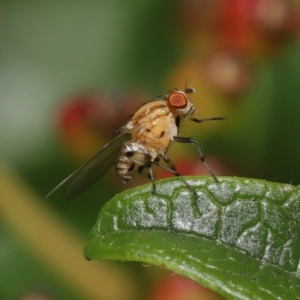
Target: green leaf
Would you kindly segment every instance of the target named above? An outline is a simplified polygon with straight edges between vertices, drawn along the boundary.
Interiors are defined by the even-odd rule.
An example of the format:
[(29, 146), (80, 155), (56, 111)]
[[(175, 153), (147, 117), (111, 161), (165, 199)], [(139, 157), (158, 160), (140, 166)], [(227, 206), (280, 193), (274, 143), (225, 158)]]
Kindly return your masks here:
[(96, 224), (89, 234), (88, 241), (84, 252), (87, 259), (111, 259), (139, 261), (164, 267), (184, 276), (188, 277), (230, 299), (300, 299), (300, 188), (285, 184), (273, 183), (259, 180), (238, 178), (220, 178), (220, 184), (215, 183), (211, 178), (197, 177), (186, 177), (198, 194), (197, 200), (179, 179), (162, 180), (157, 183), (157, 193), (151, 193), (151, 184), (128, 190), (116, 196), (104, 206), (99, 215)]

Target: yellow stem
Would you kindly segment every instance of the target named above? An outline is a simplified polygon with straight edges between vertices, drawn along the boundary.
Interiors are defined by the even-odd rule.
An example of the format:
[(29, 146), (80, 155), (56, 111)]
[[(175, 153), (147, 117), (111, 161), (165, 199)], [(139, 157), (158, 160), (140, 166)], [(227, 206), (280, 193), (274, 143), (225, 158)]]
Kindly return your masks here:
[(90, 262), (86, 261), (82, 254), (84, 243), (84, 239), (77, 234), (61, 219), (28, 187), (9, 169), (0, 164), (0, 203), (1, 217), (19, 236), (27, 245), (44, 266), (50, 268), (62, 279), (72, 287), (72, 289), (85, 299), (118, 300), (131, 300), (137, 298), (137, 287), (133, 280), (126, 271), (107, 261)]

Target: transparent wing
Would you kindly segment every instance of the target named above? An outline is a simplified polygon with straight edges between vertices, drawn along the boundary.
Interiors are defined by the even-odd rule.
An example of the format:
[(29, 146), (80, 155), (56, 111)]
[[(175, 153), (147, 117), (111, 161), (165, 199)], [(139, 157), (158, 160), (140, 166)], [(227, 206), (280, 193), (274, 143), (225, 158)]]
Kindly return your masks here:
[(114, 162), (117, 155), (118, 154), (123, 143), (131, 138), (129, 131), (131, 130), (127, 129), (119, 134), (107, 144), (98, 152), (93, 156), (85, 163), (76, 170), (61, 182), (52, 190), (48, 194), (46, 198), (53, 194), (57, 190), (66, 183), (73, 179), (74, 180), (69, 189), (67, 193), (67, 198), (69, 199), (73, 198), (86, 190), (90, 187), (111, 167)]

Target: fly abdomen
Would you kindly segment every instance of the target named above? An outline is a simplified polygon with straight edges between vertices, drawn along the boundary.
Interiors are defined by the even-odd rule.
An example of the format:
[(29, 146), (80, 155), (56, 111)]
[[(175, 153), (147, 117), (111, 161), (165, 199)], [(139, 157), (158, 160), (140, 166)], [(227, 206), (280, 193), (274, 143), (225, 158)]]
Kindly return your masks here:
[[(117, 174), (122, 181), (123, 183), (127, 183), (131, 181), (132, 177), (132, 173), (145, 164), (143, 157), (143, 156), (147, 155), (148, 156), (146, 148), (142, 145), (141, 145), (136, 142), (129, 141), (124, 143), (116, 159), (115, 164)], [(136, 158), (137, 156), (139, 159), (138, 161)]]
[(117, 174), (122, 181), (123, 183), (127, 183), (131, 181), (132, 177), (131, 173), (134, 169), (135, 171), (135, 163), (131, 160), (124, 154), (124, 150), (126, 151), (123, 146), (121, 149), (119, 154), (116, 159), (115, 165), (117, 173)]

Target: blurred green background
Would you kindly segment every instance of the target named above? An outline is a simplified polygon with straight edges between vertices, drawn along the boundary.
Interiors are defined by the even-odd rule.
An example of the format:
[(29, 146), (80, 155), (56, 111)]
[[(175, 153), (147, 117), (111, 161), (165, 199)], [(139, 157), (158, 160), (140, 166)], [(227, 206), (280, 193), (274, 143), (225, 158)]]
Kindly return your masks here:
[[(300, 50), (299, 42), (300, 28), (300, 1), (276, 0), (234, 1), (208, 0), (176, 0), (112, 1), (94, 0), (78, 1), (62, 0), (58, 1), (12, 0), (0, 4), (0, 153), (1, 157), (0, 214), (0, 299), (118, 299), (88, 294), (89, 287), (75, 282), (89, 276), (80, 269), (76, 270), (77, 262), (73, 261), (78, 278), (70, 279), (67, 274), (52, 266), (59, 263), (59, 259), (44, 254), (42, 247), (36, 245), (26, 233), (29, 229), (33, 237), (43, 227), (34, 216), (30, 219), (23, 207), (37, 207), (37, 213), (46, 223), (48, 213), (58, 219), (62, 227), (48, 229), (58, 231), (68, 245), (68, 229), (82, 241), (94, 223), (99, 210), (112, 196), (128, 187), (121, 184), (112, 170), (94, 187), (71, 202), (64, 199), (64, 190), (56, 192), (49, 200), (43, 198), (52, 188), (106, 143), (120, 125), (124, 124), (133, 108), (173, 88), (184, 89), (186, 81), (197, 90), (190, 98), (195, 104), (199, 118), (226, 116), (226, 121), (201, 124), (183, 124), (181, 131), (182, 136), (192, 136), (199, 141), (209, 164), (217, 175), (261, 178), (272, 181), (291, 183), (296, 185), (300, 183), (300, 138)], [(154, 299), (150, 292), (166, 273), (155, 268), (146, 268), (139, 264), (117, 263), (111, 268), (132, 279), (130, 287), (134, 299)], [(177, 145), (170, 149), (170, 156), (183, 174), (207, 174), (193, 148)], [(63, 260), (65, 248), (41, 233), (48, 247), (61, 251)], [(147, 181), (138, 177), (128, 186), (132, 187)], [(21, 177), (12, 188), (5, 183)], [(160, 170), (156, 170), (158, 179), (167, 175)], [(106, 273), (99, 265), (95, 273)], [(107, 286), (99, 284), (99, 289), (105, 290)], [(22, 185), (29, 187), (28, 196)], [(118, 283), (116, 277), (106, 279)], [(76, 251), (81, 255), (81, 244)], [(24, 195), (24, 201), (20, 199), (18, 195)], [(40, 298), (33, 298), (38, 293)]]

